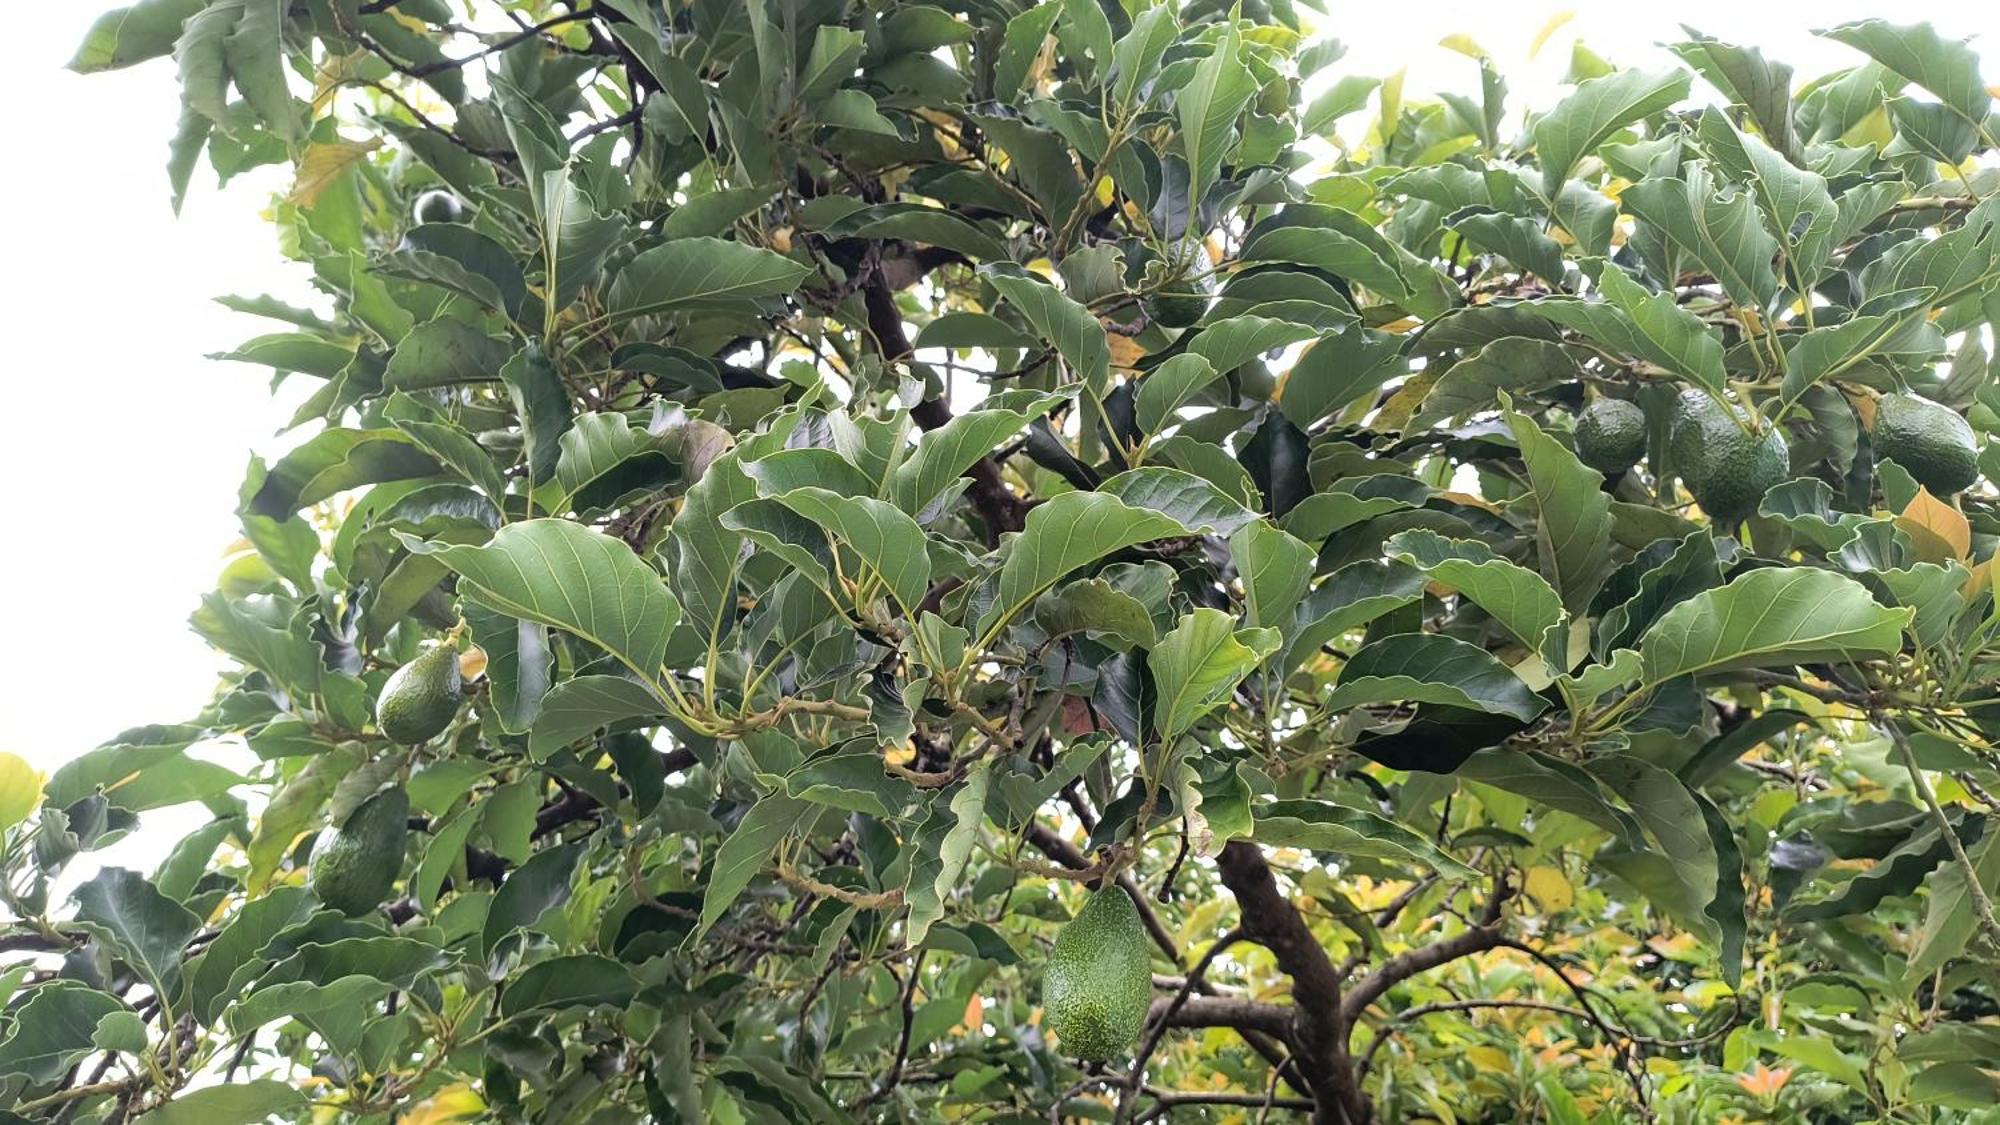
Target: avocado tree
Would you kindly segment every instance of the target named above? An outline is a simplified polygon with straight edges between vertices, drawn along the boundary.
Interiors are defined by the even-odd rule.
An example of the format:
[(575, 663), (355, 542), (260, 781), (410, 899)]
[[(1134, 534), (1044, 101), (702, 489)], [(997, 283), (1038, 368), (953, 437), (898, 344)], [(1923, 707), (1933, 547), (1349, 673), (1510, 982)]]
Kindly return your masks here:
[[(1999, 426), (2000, 122), (1972, 51), (1931, 27), (1870, 20), (1825, 30), (1854, 65), (1808, 82), (1762, 52), (1689, 32), (1670, 68), (1618, 68), (1579, 46), (1564, 96), (1523, 111), (1491, 58), (1461, 38), (1471, 92), (1423, 98), (1338, 67), (1342, 49), (1288, 1), (906, 0), (143, 0), (97, 22), (72, 66), (178, 65), (185, 108), (170, 150), (170, 189), (275, 163), (297, 170), (270, 218), (323, 300), (224, 299), (271, 328), (226, 356), (311, 385), (284, 456), (251, 464), (238, 501), (244, 538), (191, 624), (235, 663), (212, 700), (182, 720), (123, 732), (44, 779), (1, 756), (0, 1119), (67, 1122), (442, 1121), (1979, 1121), (2000, 1095), (2000, 735), (1991, 430)], [(214, 816), (140, 872), (92, 860), (155, 809), (196, 803)]]

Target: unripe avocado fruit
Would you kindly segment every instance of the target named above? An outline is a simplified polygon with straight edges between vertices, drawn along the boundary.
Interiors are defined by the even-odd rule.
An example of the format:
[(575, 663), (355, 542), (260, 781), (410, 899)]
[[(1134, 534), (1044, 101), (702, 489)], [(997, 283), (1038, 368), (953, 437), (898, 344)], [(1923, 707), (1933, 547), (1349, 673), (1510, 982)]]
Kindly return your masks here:
[(374, 910), (389, 898), (404, 860), (410, 802), (404, 788), (397, 786), (375, 794), (354, 809), (343, 824), (326, 829), (315, 843), (308, 871), (308, 885), (322, 903), (353, 918)]
[(1669, 440), (1669, 456), (1675, 468), (1702, 509), (1716, 522), (1735, 522), (1754, 515), (1765, 493), (1790, 477), (1788, 445), (1775, 426), (1767, 422), (1754, 432), (1732, 417), (1724, 407), (1704, 392), (1689, 390), (1680, 395)]
[(1640, 407), (1626, 400), (1605, 398), (1593, 402), (1578, 415), (1575, 427), (1576, 452), (1585, 465), (1607, 474), (1622, 474), (1636, 464), (1646, 454), (1647, 426), (1645, 414)]
[(451, 223), (463, 221), (465, 207), (453, 193), (443, 190), (431, 190), (420, 195), (414, 205), (414, 216), (417, 223)]
[(1961, 491), (1978, 479), (1977, 440), (1967, 420), (1941, 404), (1912, 394), (1894, 393), (1882, 395), (1877, 401), (1871, 437), (1875, 458), (1893, 460), (1934, 495), (1947, 496)]
[(394, 742), (407, 745), (421, 744), (443, 732), (457, 713), (461, 700), (461, 676), (456, 653), (449, 645), (439, 645), (422, 653), (393, 673), (385, 684), (377, 702), (377, 722), (382, 733)]
[(1122, 1055), (1135, 1043), (1147, 1016), (1152, 997), (1150, 952), (1140, 915), (1127, 893), (1113, 884), (1095, 892), (1081, 911), (1060, 930), (1043, 974), (1043, 1002), (1045, 1025), (1057, 1035), (1060, 1049), (1069, 1056), (1100, 1063)]
[(1198, 323), (1210, 304), (1210, 296), (1185, 282), (1178, 282), (1175, 287), (1154, 292), (1143, 300), (1143, 308), (1150, 321), (1160, 327), (1174, 329), (1190, 327)]

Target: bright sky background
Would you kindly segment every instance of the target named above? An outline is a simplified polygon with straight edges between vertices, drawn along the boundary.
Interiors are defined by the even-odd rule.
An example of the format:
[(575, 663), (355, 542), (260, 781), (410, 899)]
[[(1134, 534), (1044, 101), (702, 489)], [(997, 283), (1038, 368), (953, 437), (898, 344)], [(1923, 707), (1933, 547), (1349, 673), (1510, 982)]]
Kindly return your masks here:
[[(178, 108), (171, 62), (85, 78), (60, 70), (104, 0), (51, 4), (0, 42), (0, 103), (13, 118), (7, 170), (0, 183), (9, 264), (0, 274), (0, 306), (7, 316), (6, 384), (17, 388), (0, 403), (0, 473), (10, 500), (0, 539), (0, 745), (49, 770), (128, 726), (190, 718), (210, 693), (220, 662), (184, 623), (200, 594), (213, 586), (223, 549), (237, 536), (233, 500), (250, 452), (282, 450), (264, 371), (202, 358), (276, 326), (214, 305), (215, 295), (272, 293), (299, 303), (311, 298), (298, 268), (284, 262), (259, 211), (286, 175), (269, 169), (218, 192), (205, 166), (178, 221), (170, 210), (163, 164)], [(1326, 26), (1350, 46), (1338, 72), (1380, 75), (1408, 66), (1407, 99), (1438, 89), (1474, 90), (1474, 64), (1436, 44), (1448, 34), (1467, 33), (1495, 56), (1513, 91), (1511, 110), (1550, 105), (1576, 38), (1619, 65), (1661, 65), (1682, 21), (1718, 38), (1758, 45), (1808, 78), (1859, 57), (1807, 31), (1860, 17), (1923, 18), (1986, 49), (1988, 81), (2000, 80), (2000, 3), (1739, 0), (1734, 3), (1558, 3), (1547, 0), (1339, 3)], [(1576, 11), (1531, 63), (1527, 48), (1550, 16)]]

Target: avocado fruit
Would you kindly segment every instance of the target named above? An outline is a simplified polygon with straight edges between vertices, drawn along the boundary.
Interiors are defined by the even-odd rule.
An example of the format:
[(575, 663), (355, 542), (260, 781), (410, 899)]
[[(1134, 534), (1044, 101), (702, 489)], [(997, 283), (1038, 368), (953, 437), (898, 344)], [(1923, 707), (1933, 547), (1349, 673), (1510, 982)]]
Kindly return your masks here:
[(433, 190), (425, 192), (416, 199), (413, 209), (415, 221), (420, 224), (433, 223), (453, 223), (462, 222), (465, 216), (465, 207), (454, 193), (444, 190)]
[(1647, 442), (1647, 422), (1643, 409), (1626, 400), (1605, 398), (1591, 403), (1578, 415), (1575, 426), (1576, 452), (1585, 465), (1609, 475), (1623, 474), (1645, 456)]
[(1875, 458), (1893, 460), (1935, 496), (1950, 496), (1970, 486), (1978, 477), (1978, 443), (1971, 427), (1964, 417), (1939, 403), (1909, 393), (1883, 394), (1877, 401), (1871, 437)]
[(377, 723), (382, 733), (394, 742), (406, 745), (418, 745), (442, 733), (456, 715), (461, 701), (461, 675), (455, 650), (450, 645), (439, 645), (422, 653), (393, 673), (385, 684), (377, 701)]
[(1157, 291), (1144, 299), (1142, 306), (1149, 320), (1157, 326), (1172, 329), (1188, 328), (1199, 322), (1209, 306), (1210, 296), (1185, 282), (1179, 282), (1173, 287)]
[(327, 906), (354, 918), (369, 913), (389, 899), (402, 866), (405, 852), (410, 801), (405, 789), (398, 785), (374, 794), (353, 810), (342, 824), (324, 830), (315, 844), (308, 868), (308, 885), (315, 895)]
[(1147, 939), (1138, 911), (1126, 892), (1112, 884), (1094, 893), (1081, 911), (1060, 930), (1043, 974), (1043, 1006), (1046, 1026), (1055, 1033), (1064, 1054), (1089, 1061), (1106, 1062), (1129, 1050), (1142, 1029), (1151, 1004), (1151, 962)]
[(1669, 458), (1690, 492), (1713, 522), (1737, 522), (1754, 515), (1766, 492), (1789, 478), (1789, 449), (1782, 435), (1772, 423), (1759, 422), (1754, 430), (1744, 423), (1748, 417), (1739, 410), (1734, 418), (1724, 406), (1702, 391), (1688, 390), (1679, 397), (1669, 440)]

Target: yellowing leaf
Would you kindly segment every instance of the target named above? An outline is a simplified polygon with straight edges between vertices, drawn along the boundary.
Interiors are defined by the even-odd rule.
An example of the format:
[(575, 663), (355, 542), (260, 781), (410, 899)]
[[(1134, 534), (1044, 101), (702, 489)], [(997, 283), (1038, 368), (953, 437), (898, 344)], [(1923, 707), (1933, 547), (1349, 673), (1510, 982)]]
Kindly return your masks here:
[(1574, 902), (1574, 892), (1571, 883), (1561, 869), (1547, 865), (1538, 865), (1527, 869), (1524, 878), (1524, 890), (1543, 910), (1553, 913), (1568, 909)]
[(466, 680), (476, 679), (484, 673), (488, 665), (488, 657), (484, 650), (477, 646), (469, 646), (466, 650), (460, 653), (458, 659), (461, 675)]
[(1575, 18), (1576, 13), (1572, 10), (1563, 10), (1553, 14), (1537, 33), (1531, 42), (1528, 51), (1528, 57), (1531, 61), (1559, 30)]
[(1511, 1057), (1505, 1052), (1498, 1048), (1486, 1045), (1475, 1045), (1465, 1048), (1464, 1053), (1465, 1058), (1481, 1073), (1496, 1074), (1510, 1073), (1513, 1069)]
[(23, 822), (40, 804), (43, 791), (44, 775), (35, 769), (24, 759), (12, 753), (0, 752), (0, 831)]
[(1440, 46), (1464, 55), (1475, 60), (1484, 59), (1490, 57), (1488, 52), (1482, 47), (1468, 34), (1460, 33), (1446, 36), (1438, 42)]
[(1959, 511), (1936, 498), (1925, 488), (1921, 488), (1895, 521), (1896, 526), (1910, 535), (1922, 561), (1941, 563), (1956, 560), (1963, 561), (1969, 556), (1971, 544), (1969, 523)]
[(436, 1125), (463, 1120), (483, 1113), (486, 1108), (482, 1098), (466, 1084), (460, 1083), (440, 1090), (431, 1097), (413, 1107), (398, 1118), (400, 1125)]
[(365, 142), (341, 141), (309, 145), (297, 164), (295, 179), (287, 200), (302, 207), (311, 208), (327, 189), (343, 174), (382, 145), (379, 140), (371, 139)]
[(976, 994), (969, 998), (961, 1023), (954, 1029), (954, 1033), (962, 1035), (977, 1034), (983, 1026), (984, 1008), (983, 999)]
[(1114, 334), (1108, 338), (1111, 362), (1114, 367), (1127, 369), (1134, 368), (1146, 353), (1145, 349), (1131, 338)]

